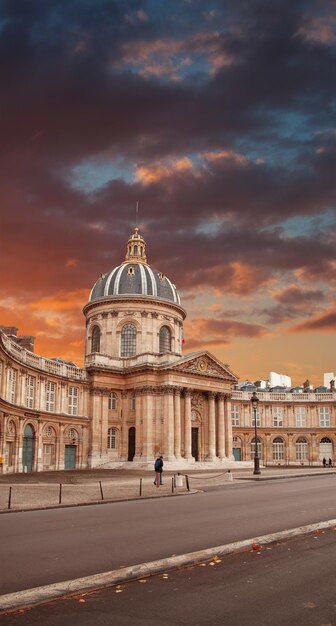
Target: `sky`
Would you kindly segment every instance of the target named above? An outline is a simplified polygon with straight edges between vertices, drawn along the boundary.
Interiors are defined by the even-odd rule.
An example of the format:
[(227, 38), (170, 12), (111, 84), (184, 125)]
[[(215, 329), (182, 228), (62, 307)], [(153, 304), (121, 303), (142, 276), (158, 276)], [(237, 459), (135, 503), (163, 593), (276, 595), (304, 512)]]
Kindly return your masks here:
[(123, 262), (127, 240), (135, 225), (135, 205), (139, 202), (139, 227), (146, 240), (148, 264), (167, 275), (178, 288), (186, 312), (184, 354), (205, 349), (229, 365), (241, 380), (266, 379), (270, 370), (291, 376), (293, 385), (308, 379), (315, 385), (323, 383), (323, 373), (336, 371), (335, 345), (336, 105), (336, 0), (142, 0), (0, 0), (0, 74), (1, 78), (0, 153), (0, 268), (1, 278), (0, 325), (18, 326), (20, 334), (35, 335), (35, 352), (50, 357), (61, 357), (83, 365), (85, 322), (82, 311), (96, 278)]

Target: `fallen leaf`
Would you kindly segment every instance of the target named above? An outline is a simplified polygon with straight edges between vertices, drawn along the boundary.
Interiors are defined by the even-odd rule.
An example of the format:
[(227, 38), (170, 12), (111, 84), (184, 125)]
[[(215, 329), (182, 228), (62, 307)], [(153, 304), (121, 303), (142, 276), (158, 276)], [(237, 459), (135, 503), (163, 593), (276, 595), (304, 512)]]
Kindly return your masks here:
[(81, 598), (80, 600), (79, 598), (79, 602), (81, 603), (85, 603), (86, 601), (85, 600)]
[(308, 603), (303, 603), (304, 608), (316, 608), (316, 604), (313, 602), (306, 602)]
[(147, 580), (145, 579), (139, 579), (138, 582), (143, 584), (147, 583)]
[(254, 544), (256, 543), (252, 544), (252, 550), (255, 551), (260, 551), (262, 548), (263, 547), (259, 544)]
[(164, 579), (168, 579), (169, 575), (168, 577), (168, 574), (163, 574), (162, 577)]
[(206, 563), (202, 563), (198, 565), (201, 567), (206, 567)]
[(121, 589), (117, 589), (116, 588), (115, 593), (120, 593), (124, 591)]

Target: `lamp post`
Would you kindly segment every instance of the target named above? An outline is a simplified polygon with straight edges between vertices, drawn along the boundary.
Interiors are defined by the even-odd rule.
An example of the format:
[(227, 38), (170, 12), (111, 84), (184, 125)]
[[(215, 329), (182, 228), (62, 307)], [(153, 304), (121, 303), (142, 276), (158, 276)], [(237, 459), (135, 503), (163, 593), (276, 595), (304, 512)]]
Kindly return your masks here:
[(261, 474), (259, 459), (257, 437), (257, 412), (259, 400), (256, 394), (256, 392), (253, 392), (251, 399), (251, 403), (253, 411), (254, 417), (255, 437), (255, 441), (254, 464), (254, 470), (253, 475), (257, 475)]

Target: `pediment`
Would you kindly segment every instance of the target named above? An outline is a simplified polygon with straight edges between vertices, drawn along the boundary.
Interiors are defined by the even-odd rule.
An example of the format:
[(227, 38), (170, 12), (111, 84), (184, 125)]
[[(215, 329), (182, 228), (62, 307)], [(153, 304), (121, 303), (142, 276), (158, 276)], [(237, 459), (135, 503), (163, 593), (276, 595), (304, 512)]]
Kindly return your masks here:
[(171, 367), (175, 371), (181, 371), (181, 372), (197, 374), (203, 376), (212, 376), (219, 377), (228, 381), (228, 380), (235, 384), (238, 380), (238, 377), (231, 371), (229, 366), (216, 359), (214, 356), (207, 352), (199, 353), (184, 357)]

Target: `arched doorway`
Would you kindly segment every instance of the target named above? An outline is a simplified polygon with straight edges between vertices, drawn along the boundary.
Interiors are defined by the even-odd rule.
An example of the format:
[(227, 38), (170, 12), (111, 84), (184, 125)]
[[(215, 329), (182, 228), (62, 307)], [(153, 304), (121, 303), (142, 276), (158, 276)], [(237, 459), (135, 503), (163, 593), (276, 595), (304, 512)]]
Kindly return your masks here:
[(328, 437), (323, 437), (320, 442), (320, 446), (319, 455), (320, 461), (322, 461), (324, 457), (328, 463), (329, 458), (333, 460), (333, 448), (331, 439)]
[(135, 455), (135, 447), (136, 435), (136, 431), (135, 427), (130, 427), (128, 433), (128, 461), (133, 461), (133, 459)]
[(28, 424), (25, 426), (23, 440), (22, 459), (23, 471), (31, 472), (33, 467), (34, 455), (34, 436), (35, 430), (31, 424)]

